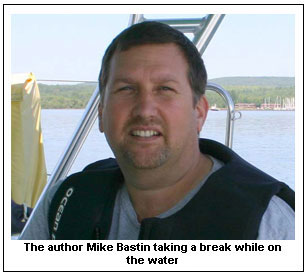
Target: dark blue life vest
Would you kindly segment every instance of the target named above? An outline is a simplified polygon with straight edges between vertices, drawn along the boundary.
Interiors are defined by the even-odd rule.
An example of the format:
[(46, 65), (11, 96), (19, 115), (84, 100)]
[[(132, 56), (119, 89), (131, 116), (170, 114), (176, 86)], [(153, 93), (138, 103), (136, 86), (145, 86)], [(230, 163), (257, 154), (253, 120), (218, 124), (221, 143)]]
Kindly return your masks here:
[[(294, 191), (285, 184), (280, 182), (256, 168), (241, 158), (230, 149), (221, 144), (211, 140), (200, 139), (200, 148), (202, 153), (211, 155), (225, 163), (223, 167), (211, 175), (203, 186), (185, 207), (167, 218), (150, 218), (142, 220), (139, 239), (174, 240), (226, 240), (237, 239), (248, 240), (257, 238), (260, 222), (269, 202), (273, 195), (277, 195), (289, 204), (294, 210), (295, 198)], [(112, 216), (116, 194), (124, 181), (123, 175), (114, 159), (108, 159), (91, 164), (81, 172), (70, 176), (61, 184), (52, 201), (49, 212), (49, 231), (52, 239), (80, 239), (84, 240), (97, 239), (107, 239), (112, 220)]]

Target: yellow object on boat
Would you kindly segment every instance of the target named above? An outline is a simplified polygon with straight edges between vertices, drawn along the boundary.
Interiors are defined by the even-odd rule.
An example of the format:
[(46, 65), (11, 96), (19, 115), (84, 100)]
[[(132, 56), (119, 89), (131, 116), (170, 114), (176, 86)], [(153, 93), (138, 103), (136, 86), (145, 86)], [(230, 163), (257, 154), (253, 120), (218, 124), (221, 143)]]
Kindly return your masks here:
[(41, 110), (39, 89), (35, 77), (31, 72), (26, 74), (13, 74), (11, 82), (11, 192), (12, 198), (16, 203), (21, 204), (25, 203), (28, 206), (33, 207), (38, 199), (47, 181), (47, 174), (45, 160), (41, 127)]

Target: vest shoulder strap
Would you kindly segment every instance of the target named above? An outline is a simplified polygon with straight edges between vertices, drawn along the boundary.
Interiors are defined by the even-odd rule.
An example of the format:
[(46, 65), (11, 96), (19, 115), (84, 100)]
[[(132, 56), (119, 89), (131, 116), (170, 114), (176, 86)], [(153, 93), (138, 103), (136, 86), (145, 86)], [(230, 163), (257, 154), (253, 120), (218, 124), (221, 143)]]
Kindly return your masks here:
[(54, 197), (51, 203), (49, 211), (49, 230), (52, 239), (82, 239), (86, 240), (100, 238), (104, 238), (107, 234), (110, 226), (105, 224), (111, 223), (112, 213), (115, 199), (117, 191), (123, 181), (123, 176), (118, 168), (112, 168), (99, 171), (86, 171), (74, 174), (68, 177), (59, 188)]

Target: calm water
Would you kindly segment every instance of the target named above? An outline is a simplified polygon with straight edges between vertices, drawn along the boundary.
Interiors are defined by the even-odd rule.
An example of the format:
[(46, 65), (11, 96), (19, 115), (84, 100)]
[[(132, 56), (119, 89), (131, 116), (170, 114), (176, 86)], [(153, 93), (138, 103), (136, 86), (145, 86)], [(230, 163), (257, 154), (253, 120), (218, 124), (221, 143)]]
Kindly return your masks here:
[[(295, 158), (294, 150), (295, 144), (295, 129), (294, 125), (295, 115), (295, 111), (243, 111), (241, 119), (235, 122), (233, 149), (241, 156), (257, 167), (274, 177), (285, 182), (294, 188), (295, 182), (294, 176)], [(48, 173), (51, 174), (55, 166), (82, 116), (83, 110), (68, 110), (42, 110), (42, 124), (46, 161)], [(106, 142), (104, 135), (99, 132), (97, 122), (96, 122), (81, 150), (70, 172), (71, 173), (79, 171), (89, 163), (98, 160), (109, 157), (114, 157)], [(201, 133), (201, 137), (209, 138), (224, 143), (225, 135), (226, 111), (210, 111), (208, 115), (207, 121)]]

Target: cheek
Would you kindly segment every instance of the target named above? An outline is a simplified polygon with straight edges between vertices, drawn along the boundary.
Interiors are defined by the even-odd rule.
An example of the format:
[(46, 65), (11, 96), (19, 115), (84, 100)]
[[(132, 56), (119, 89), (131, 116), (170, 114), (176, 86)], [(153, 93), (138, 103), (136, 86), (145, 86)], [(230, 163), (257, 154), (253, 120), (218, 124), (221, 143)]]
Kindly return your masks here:
[(188, 107), (185, 105), (177, 105), (179, 106), (175, 106), (172, 108), (167, 108), (168, 112), (167, 118), (168, 120), (168, 125), (173, 133), (174, 134), (178, 136), (180, 136), (192, 134), (197, 131), (198, 124), (197, 121), (196, 115), (194, 110), (192, 107)]
[(125, 108), (120, 104), (119, 104), (111, 102), (105, 106), (105, 110), (103, 113), (103, 119), (104, 129), (107, 135), (113, 135), (122, 128), (128, 114)]

